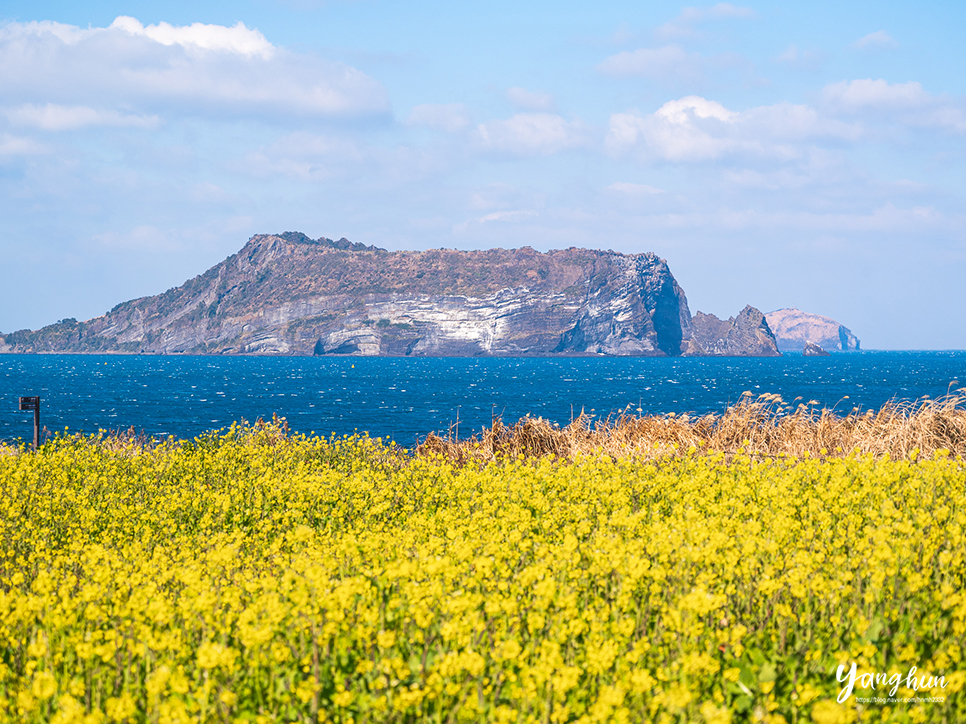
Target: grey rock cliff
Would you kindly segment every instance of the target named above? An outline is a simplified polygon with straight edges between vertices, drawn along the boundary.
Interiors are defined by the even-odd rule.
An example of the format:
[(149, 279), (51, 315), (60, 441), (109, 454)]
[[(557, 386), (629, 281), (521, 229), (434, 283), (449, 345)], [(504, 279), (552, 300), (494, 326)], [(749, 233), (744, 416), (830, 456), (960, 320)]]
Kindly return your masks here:
[(93, 353), (355, 355), (412, 356), (601, 355), (660, 356), (773, 353), (755, 334), (745, 334), (746, 313), (727, 323), (736, 329), (721, 329), (728, 341), (719, 343), (703, 332), (698, 345), (692, 338), (692, 322), (686, 298), (664, 260), (650, 253), (629, 255), (576, 248), (540, 253), (528, 247), (513, 250), (393, 252), (344, 240), (312, 239), (295, 231), (277, 235), (256, 235), (237, 253), (184, 284), (159, 295), (122, 303), (103, 316), (84, 322), (69, 319), (36, 331), (24, 330), (0, 337), (0, 351)]
[(652, 254), (627, 255), (574, 248), (541, 254), (529, 248), (512, 250), (393, 252), (340, 240), (313, 240), (299, 233), (254, 236), (242, 250), (201, 275), (166, 293), (122, 303), (105, 315), (82, 323), (68, 319), (35, 332), (26, 330), (6, 335), (2, 342), (8, 351), (117, 352), (226, 354), (489, 355), (598, 354), (680, 356), (690, 335), (690, 315), (683, 290), (677, 285), (665, 261)]
[(695, 356), (780, 356), (776, 340), (763, 314), (753, 307), (747, 306), (736, 316), (723, 321), (714, 315), (698, 312), (692, 320), (692, 333), (688, 353)]

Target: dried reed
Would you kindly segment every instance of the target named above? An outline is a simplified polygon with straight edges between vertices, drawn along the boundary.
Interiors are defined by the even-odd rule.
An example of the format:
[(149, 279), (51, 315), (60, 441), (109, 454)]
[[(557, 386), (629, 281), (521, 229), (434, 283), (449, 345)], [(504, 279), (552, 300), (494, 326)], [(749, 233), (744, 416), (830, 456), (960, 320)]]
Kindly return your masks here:
[(748, 393), (721, 415), (710, 414), (697, 417), (669, 415), (644, 416), (625, 413), (595, 422), (584, 413), (563, 428), (540, 418), (526, 417), (509, 427), (499, 418), (470, 439), (446, 438), (431, 433), (416, 449), (416, 455), (441, 455), (459, 464), (482, 463), (508, 456), (569, 458), (589, 454), (650, 459), (684, 454), (688, 450), (734, 454), (739, 452), (767, 456), (844, 456), (854, 453), (897, 459), (933, 456), (942, 450), (954, 456), (966, 456), (966, 393), (960, 392), (937, 399), (887, 403), (877, 412), (838, 414), (826, 408), (818, 409), (815, 401), (792, 406), (773, 393), (754, 398)]
[[(934, 456), (938, 453), (966, 457), (966, 390), (935, 399), (888, 403), (876, 412), (855, 410), (843, 416), (827, 408), (819, 409), (814, 401), (793, 406), (772, 393), (753, 397), (749, 392), (721, 415), (637, 415), (626, 412), (597, 421), (583, 413), (563, 428), (539, 417), (526, 416), (510, 427), (496, 417), (490, 427), (467, 439), (430, 433), (413, 451), (418, 456), (439, 455), (458, 464), (480, 464), (507, 457), (572, 459), (583, 454), (648, 459), (678, 456), (689, 452), (782, 456), (839, 457), (855, 453), (897, 459)], [(190, 444), (183, 441), (154, 439), (133, 429), (99, 434), (99, 445), (116, 452), (141, 453), (165, 444)], [(285, 418), (275, 418), (270, 422), (259, 419), (252, 425), (243, 422), (232, 430), (258, 444), (276, 446), (290, 438)], [(24, 447), (0, 444), (0, 454), (20, 454)], [(391, 459), (401, 462), (402, 449), (391, 446)]]

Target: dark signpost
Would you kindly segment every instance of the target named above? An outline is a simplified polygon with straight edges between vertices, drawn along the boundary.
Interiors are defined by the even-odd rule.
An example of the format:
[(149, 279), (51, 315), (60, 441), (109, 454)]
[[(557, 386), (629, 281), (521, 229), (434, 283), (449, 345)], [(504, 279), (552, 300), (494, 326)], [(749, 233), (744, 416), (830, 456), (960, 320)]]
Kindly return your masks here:
[(34, 426), (33, 449), (36, 451), (39, 445), (40, 421), (40, 396), (19, 397), (19, 410), (24, 411), (34, 411)]

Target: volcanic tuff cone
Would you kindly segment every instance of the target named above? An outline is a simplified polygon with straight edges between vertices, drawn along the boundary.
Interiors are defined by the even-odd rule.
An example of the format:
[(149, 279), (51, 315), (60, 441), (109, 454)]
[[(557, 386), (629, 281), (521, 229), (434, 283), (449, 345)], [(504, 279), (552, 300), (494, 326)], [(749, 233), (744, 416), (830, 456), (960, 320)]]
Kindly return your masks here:
[(289, 232), (278, 235), (256, 235), (238, 252), (201, 275), (165, 293), (120, 304), (105, 315), (85, 322), (66, 320), (37, 331), (19, 331), (0, 338), (0, 351), (25, 351), (226, 354), (260, 353), (306, 355), (597, 355), (671, 356), (714, 353), (691, 344), (691, 317), (684, 294), (664, 260), (651, 253), (624, 255), (613, 252), (572, 248), (541, 253), (530, 248), (475, 251), (438, 250), (389, 252), (380, 248)]

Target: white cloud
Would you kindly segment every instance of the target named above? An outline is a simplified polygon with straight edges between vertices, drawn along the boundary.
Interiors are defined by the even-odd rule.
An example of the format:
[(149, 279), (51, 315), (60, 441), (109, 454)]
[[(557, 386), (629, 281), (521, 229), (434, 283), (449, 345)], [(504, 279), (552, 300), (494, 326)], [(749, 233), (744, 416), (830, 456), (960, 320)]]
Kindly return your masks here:
[(73, 45), (82, 40), (90, 34), (90, 30), (85, 30), (74, 26), (51, 21), (32, 21), (25, 23), (10, 23), (0, 27), (0, 42), (10, 38), (16, 38), (20, 36), (30, 36), (43, 37), (49, 35), (56, 38), (65, 44)]
[(196, 23), (189, 26), (173, 26), (165, 22), (145, 27), (137, 19), (127, 16), (118, 16), (109, 28), (122, 30), (134, 35), (144, 36), (165, 46), (177, 45), (187, 48), (232, 53), (269, 59), (274, 55), (275, 49), (258, 30), (248, 28), (241, 22), (237, 22), (233, 27)]
[(423, 126), (451, 133), (462, 130), (471, 124), (468, 109), (462, 104), (454, 103), (452, 104), (423, 104), (415, 106), (411, 111), (407, 123), (414, 126)]
[(113, 110), (103, 111), (83, 106), (65, 106), (48, 103), (44, 105), (27, 104), (3, 111), (12, 125), (27, 126), (54, 131), (69, 130), (89, 126), (124, 126), (146, 128), (154, 128), (160, 124), (160, 119), (157, 115), (147, 116), (124, 114)]
[(548, 155), (587, 144), (586, 132), (582, 124), (576, 121), (568, 121), (559, 115), (544, 113), (519, 113), (506, 120), (494, 120), (477, 126), (477, 142), (483, 149), (524, 156), (533, 155)]
[(609, 75), (618, 75), (642, 76), (657, 79), (695, 78), (700, 75), (703, 60), (699, 54), (687, 52), (677, 45), (667, 45), (659, 48), (642, 48), (632, 51), (623, 51), (607, 58), (597, 66), (598, 70)]
[(245, 164), (245, 171), (259, 176), (280, 174), (307, 181), (320, 181), (343, 175), (348, 167), (358, 168), (367, 162), (366, 153), (353, 141), (348, 139), (305, 132), (296, 132), (284, 136), (268, 146), (249, 155)]
[(911, 82), (891, 84), (882, 79), (861, 79), (830, 84), (824, 88), (822, 94), (823, 100), (831, 110), (846, 114), (864, 114), (876, 120), (893, 120), (910, 127), (940, 128), (957, 133), (966, 133), (966, 112), (961, 101), (945, 96), (933, 95), (924, 90), (919, 82)]
[(132, 18), (120, 17), (109, 28), (82, 28), (51, 22), (10, 23), (0, 28), (0, 94), (9, 105), (49, 105), (67, 108), (96, 108), (102, 114), (113, 111), (122, 116), (150, 116), (160, 113), (253, 115), (280, 119), (291, 115), (322, 117), (345, 116), (388, 112), (389, 102), (381, 84), (352, 67), (272, 46), (262, 34), (239, 23), (232, 27), (196, 24), (180, 27), (162, 23), (146, 27)]
[(210, 205), (221, 205), (232, 200), (232, 198), (223, 188), (216, 184), (209, 182), (200, 182), (192, 185), (188, 190), (187, 196), (192, 201), (199, 204)]
[(866, 212), (823, 213), (788, 211), (734, 213), (730, 222), (733, 226), (743, 227), (776, 228), (781, 227), (818, 230), (839, 234), (844, 231), (863, 232), (885, 232), (894, 233), (916, 231), (926, 227), (936, 229), (957, 223), (933, 207), (919, 206), (900, 208), (890, 202)]
[(799, 50), (795, 44), (791, 44), (788, 48), (774, 59), (778, 62), (783, 63), (797, 69), (814, 70), (818, 69), (824, 61), (825, 55), (821, 51), (811, 50)]
[(538, 207), (544, 204), (546, 199), (540, 195), (526, 192), (515, 186), (503, 183), (492, 183), (476, 189), (469, 195), (469, 208), (482, 211), (489, 210), (502, 210), (525, 207)]
[(31, 139), (14, 136), (7, 134), (0, 134), (0, 157), (9, 156), (17, 156), (36, 155), (46, 153), (50, 150), (47, 147)]
[(699, 96), (689, 96), (682, 99), (666, 102), (655, 114), (677, 125), (688, 125), (692, 119), (715, 119), (720, 121), (729, 122), (735, 120), (737, 114), (727, 109), (719, 103), (705, 99)]
[(966, 133), (966, 112), (962, 108), (945, 106), (927, 109), (919, 112), (905, 120), (908, 125), (943, 128), (958, 133)]
[(814, 175), (797, 172), (782, 168), (774, 172), (769, 173), (747, 168), (725, 170), (722, 178), (733, 188), (764, 189), (772, 190), (789, 189), (801, 189), (814, 183), (815, 179)]
[(943, 213), (932, 206), (899, 207), (889, 202), (867, 209), (857, 207), (848, 211), (799, 210), (790, 205), (775, 209), (762, 210), (751, 207), (714, 206), (707, 210), (688, 210), (684, 212), (674, 212), (647, 214), (647, 226), (652, 229), (699, 229), (712, 233), (726, 231), (748, 232), (754, 230), (772, 233), (792, 230), (796, 234), (807, 231), (841, 234), (846, 232), (888, 234), (915, 233), (924, 229), (957, 231), (963, 228), (963, 220)]
[(612, 114), (605, 147), (615, 155), (633, 153), (645, 160), (662, 160), (676, 162), (700, 162), (738, 155), (788, 160), (801, 157), (805, 154), (800, 142), (816, 138), (856, 139), (861, 132), (858, 126), (823, 118), (811, 107), (784, 103), (753, 108), (743, 112), (731, 111), (719, 103), (699, 96), (689, 96), (668, 102), (653, 114), (645, 115), (635, 112)]
[(610, 150), (618, 153), (635, 149), (649, 151), (651, 155), (670, 161), (697, 161), (714, 159), (733, 149), (735, 145), (726, 126), (732, 123), (736, 115), (718, 103), (696, 96), (690, 96), (666, 103), (654, 114), (645, 117), (635, 113), (621, 113), (612, 115), (606, 144)]
[(484, 223), (496, 221), (509, 221), (514, 222), (538, 215), (537, 212), (529, 210), (518, 210), (514, 211), (505, 211), (489, 213), (475, 220), (479, 223)]
[(540, 111), (554, 111), (556, 103), (552, 94), (539, 92), (532, 92), (520, 87), (512, 87), (507, 90), (506, 95), (507, 99), (514, 105), (525, 110)]
[(635, 197), (656, 195), (665, 193), (665, 190), (650, 185), (625, 182), (615, 182), (606, 187), (607, 190), (626, 195)]
[(856, 112), (866, 110), (905, 110), (922, 107), (929, 102), (930, 96), (923, 89), (920, 83), (914, 82), (891, 84), (884, 80), (861, 79), (849, 81), (843, 81), (825, 86), (822, 93), (824, 101), (836, 109), (847, 112)]
[(531, 210), (514, 210), (512, 211), (505, 211), (493, 212), (480, 217), (474, 218), (453, 226), (453, 232), (458, 234), (465, 233), (472, 226), (478, 226), (494, 222), (516, 223), (533, 217), (538, 216), (538, 212)]
[(35, 21), (24, 23), (11, 23), (0, 29), (0, 39), (34, 36), (35, 38), (54, 37), (67, 45), (76, 45), (109, 31), (121, 31), (129, 35), (144, 37), (165, 46), (177, 46), (198, 50), (210, 50), (266, 58), (272, 57), (276, 49), (258, 30), (248, 28), (240, 21), (232, 27), (195, 23), (189, 26), (173, 26), (166, 22), (145, 26), (135, 18), (127, 16), (118, 16), (108, 28), (81, 28), (52, 21)]
[(173, 238), (171, 234), (163, 232), (155, 226), (147, 225), (140, 225), (127, 232), (121, 233), (112, 231), (93, 235), (92, 239), (98, 247), (111, 250), (122, 250), (151, 252), (155, 253), (177, 251), (182, 249), (183, 245)]
[(657, 32), (659, 36), (668, 37), (687, 37), (695, 34), (694, 25), (708, 21), (732, 18), (741, 18), (752, 19), (758, 16), (751, 8), (738, 6), (728, 3), (719, 3), (708, 8), (687, 7), (674, 19), (660, 27)]
[[(234, 171), (254, 177), (286, 176), (295, 180), (323, 184), (338, 181), (341, 191), (349, 184), (368, 193), (377, 190), (398, 189), (428, 177), (435, 177), (452, 166), (459, 154), (453, 152), (452, 144), (420, 146), (398, 145), (389, 147), (367, 143), (354, 134), (319, 134), (300, 131), (288, 134), (246, 155), (243, 160), (229, 165)], [(439, 194), (438, 188), (433, 194), (435, 199)]]
[(851, 45), (854, 48), (863, 50), (870, 49), (890, 49), (899, 47), (899, 43), (895, 40), (884, 30), (880, 30), (864, 36)]
[(860, 125), (822, 116), (814, 108), (805, 105), (786, 103), (779, 103), (772, 105), (752, 108), (740, 114), (741, 121), (749, 127), (749, 132), (776, 139), (799, 140), (822, 138), (852, 141), (857, 140), (863, 133)]
[(160, 228), (154, 225), (146, 224), (136, 226), (126, 231), (118, 231), (114, 230), (92, 234), (83, 246), (87, 252), (131, 253), (137, 256), (145, 254), (158, 255), (169, 255), (174, 252), (182, 254), (195, 250), (214, 247), (221, 243), (226, 234), (251, 233), (253, 222), (252, 216), (238, 215), (225, 218), (220, 218), (197, 226)]

